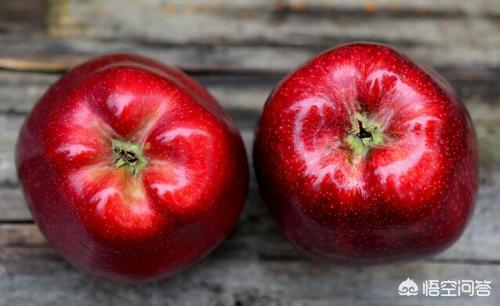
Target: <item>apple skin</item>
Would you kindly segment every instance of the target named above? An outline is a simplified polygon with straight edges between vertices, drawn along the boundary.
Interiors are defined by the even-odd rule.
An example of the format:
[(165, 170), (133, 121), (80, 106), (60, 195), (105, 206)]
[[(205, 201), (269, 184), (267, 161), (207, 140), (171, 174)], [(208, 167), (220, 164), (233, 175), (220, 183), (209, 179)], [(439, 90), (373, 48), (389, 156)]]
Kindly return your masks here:
[(16, 160), (19, 179), (26, 199), (36, 222), (51, 245), (70, 262), (88, 272), (115, 280), (132, 281), (150, 280), (170, 275), (199, 261), (218, 245), (235, 225), (245, 200), (248, 187), (248, 170), (246, 153), (240, 134), (220, 105), (201, 85), (180, 71), (146, 58), (134, 55), (114, 54), (93, 59), (70, 71), (55, 83), (38, 102), (24, 123), (17, 142)]
[(268, 99), (258, 125), (254, 149), (254, 163), (260, 189), (269, 212), (287, 237), (300, 249), (314, 258), (345, 264), (372, 264), (416, 260), (444, 250), (459, 238), (473, 213), (478, 185), (478, 153), (476, 137), (471, 120), (464, 106), (449, 84), (431, 69), (418, 65), (388, 46), (370, 43), (353, 43), (328, 50), (307, 62), (291, 73), (277, 86)]

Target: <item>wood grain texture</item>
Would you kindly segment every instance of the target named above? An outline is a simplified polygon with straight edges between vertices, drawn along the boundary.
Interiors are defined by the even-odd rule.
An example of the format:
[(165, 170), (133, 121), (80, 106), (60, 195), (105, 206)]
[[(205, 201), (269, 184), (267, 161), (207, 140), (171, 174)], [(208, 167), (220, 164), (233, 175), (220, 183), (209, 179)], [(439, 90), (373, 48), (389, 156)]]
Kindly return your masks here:
[[(288, 0), (203, 0), (86, 1), (72, 0), (0, 0), (0, 305), (347, 305), (439, 305), (466, 305), (497, 306), (500, 299), (500, 144), (500, 7), (498, 0), (455, 1), (415, 0), (400, 1), (390, 0)], [(15, 174), (13, 150), (18, 131), (26, 115), (40, 96), (64, 71), (96, 55), (114, 52), (139, 53), (183, 69), (204, 84), (228, 111), (242, 132), (248, 154), (251, 150), (255, 124), (267, 96), (283, 75), (314, 55), (334, 45), (355, 40), (372, 40), (392, 45), (414, 58), (432, 65), (447, 78), (463, 99), (472, 116), (479, 138), (481, 157), (481, 184), (476, 212), (462, 238), (444, 253), (417, 263), (374, 267), (346, 268), (307, 260), (286, 241), (265, 211), (253, 173), (247, 203), (236, 229), (221, 246), (202, 263), (170, 279), (143, 285), (116, 284), (81, 273), (64, 261), (47, 243), (33, 222), (22, 196)], [(407, 298), (397, 296), (397, 287), (408, 276), (419, 282), (427, 279), (452, 280), (466, 279), (493, 280), (493, 296), (489, 298)]]
[[(164, 62), (195, 73), (233, 72), (256, 73), (286, 73), (318, 53), (339, 44), (359, 40), (363, 38), (349, 37), (334, 39), (323, 39), (317, 45), (272, 45), (268, 43), (242, 44), (197, 42), (189, 43), (175, 43), (137, 38), (110, 39), (73, 38), (69, 37), (59, 38), (47, 37), (33, 34), (25, 37), (20, 42), (16, 35), (0, 34), (0, 69), (27, 71), (61, 72), (94, 56), (107, 53), (120, 52), (138, 53), (159, 59)], [(442, 45), (401, 44), (396, 41), (364, 38), (364, 40), (388, 43), (417, 60), (438, 67), (500, 67), (500, 54), (497, 47), (500, 43), (483, 47), (467, 43)], [(499, 32), (491, 34), (500, 38), (500, 29)], [(474, 33), (477, 36), (489, 34)]]
[(0, 1), (0, 33), (14, 33), (18, 35), (22, 35), (28, 33), (38, 32), (43, 30), (47, 26), (45, 17), (46, 13), (46, 7), (42, 1), (38, 0), (17, 0), (15, 1)]
[(354, 1), (347, 4), (341, 1), (251, 1), (172, 1), (166, 2), (161, 0), (129, 1), (112, 0), (103, 2), (95, 0), (89, 1), (69, 0), (65, 1), (49, 1), (48, 11), (58, 11), (57, 18), (47, 20), (49, 32), (68, 37), (79, 35), (98, 39), (117, 38), (131, 39), (139, 37), (148, 40), (185, 43), (198, 42), (214, 42), (242, 44), (255, 42), (276, 44), (299, 45), (324, 44), (324, 40), (346, 37), (350, 39), (372, 39), (410, 44), (432, 44), (445, 45), (450, 43), (484, 47), (494, 45), (500, 38), (493, 36), (487, 38), (483, 35), (497, 32), (496, 22), (499, 18), (500, 13), (495, 1), (475, 1), (473, 5), (436, 5), (430, 1), (414, 1), (393, 3), (387, 2)]
[(43, 247), (9, 247), (2, 250), (0, 261), (0, 274), (2, 281), (0, 281), (0, 305), (26, 305), (36, 301), (36, 305), (135, 305), (355, 305), (378, 305), (382, 306), (403, 305), (473, 305), (492, 306), (497, 305), (498, 295), (486, 298), (410, 298), (397, 296), (397, 285), (410, 274), (417, 282), (438, 277), (452, 280), (463, 279), (464, 275), (478, 279), (486, 279), (498, 281), (500, 266), (488, 264), (474, 265), (471, 273), (471, 264), (457, 263), (419, 263), (378, 267), (347, 268), (309, 261), (289, 261), (264, 258), (248, 258), (225, 256), (224, 245), (199, 265), (170, 279), (148, 284), (134, 285), (118, 284), (94, 278), (79, 272), (66, 263), (51, 249)]
[[(60, 71), (97, 54), (120, 51), (137, 52), (158, 58), (165, 62), (190, 70), (236, 70), (286, 72), (320, 51), (338, 44), (358, 40), (370, 40), (393, 45), (411, 56), (435, 66), (450, 66), (461, 65), (490, 67), (500, 65), (500, 54), (497, 50), (500, 43), (500, 7), (496, 0), (456, 1), (363, 1), (270, 1), (266, 0), (220, 1), (166, 1), (162, 0), (130, 1), (113, 0), (109, 1), (47, 0), (41, 8), (36, 0), (22, 0), (15, 7), (3, 9), (13, 21), (0, 32), (0, 67), (7, 69), (45, 71)], [(41, 26), (29, 32), (20, 41), (18, 28), (26, 25), (26, 19), (13, 12), (35, 15)]]

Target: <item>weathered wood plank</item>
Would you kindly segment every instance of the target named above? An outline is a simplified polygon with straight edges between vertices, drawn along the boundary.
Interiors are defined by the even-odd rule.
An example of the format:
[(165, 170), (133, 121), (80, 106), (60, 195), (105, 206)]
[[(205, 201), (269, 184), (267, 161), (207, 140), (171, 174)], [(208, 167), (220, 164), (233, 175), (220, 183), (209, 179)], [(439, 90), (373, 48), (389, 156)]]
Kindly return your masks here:
[(15, 143), (22, 123), (24, 119), (24, 116), (13, 116), (1, 114), (0, 115), (0, 182), (7, 182), (7, 184), (17, 183), (14, 161), (14, 153)]
[[(486, 44), (496, 40), (474, 37), (473, 33), (495, 34), (495, 23), (500, 17), (500, 10), (495, 0), (483, 0), (460, 2), (420, 0), (400, 1), (372, 0), (340, 1), (315, 0), (311, 1), (268, 1), (264, 0), (222, 1), (174, 1), (150, 0), (138, 2), (113, 0), (104, 2), (98, 1), (56, 0), (39, 1), (35, 0), (3, 1), (0, 5), (1, 28), (4, 33), (18, 32), (22, 29), (62, 36), (117, 38), (143, 37), (155, 40), (174, 42), (198, 42), (215, 40), (219, 42), (264, 42), (269, 39), (272, 43), (292, 44), (319, 43), (326, 38), (347, 37), (357, 39), (369, 37), (392, 41), (399, 40), (406, 44), (433, 42), (444, 45), (448, 43), (472, 45), (476, 40)], [(386, 27), (387, 23), (393, 25), (402, 25), (402, 27)], [(439, 31), (417, 31), (432, 29)]]
[[(0, 305), (26, 305), (34, 302), (38, 305), (86, 305), (90, 304), (121, 305), (315, 305), (412, 305), (462, 305), (480, 304), (484, 306), (497, 305), (500, 266), (486, 263), (475, 264), (422, 262), (410, 264), (373, 267), (347, 268), (305, 260), (279, 260), (263, 257), (257, 258), (224, 256), (227, 241), (202, 263), (172, 278), (155, 283), (132, 285), (114, 283), (89, 276), (79, 272), (64, 261), (51, 249), (39, 244), (40, 237), (21, 232), (15, 239), (22, 242), (2, 248), (0, 252)], [(455, 298), (398, 297), (397, 285), (410, 276), (419, 283), (427, 279), (450, 280), (472, 279), (493, 281), (493, 296), (480, 298), (463, 297)]]
[(32, 220), (31, 215), (26, 205), (20, 189), (18, 183), (2, 183), (0, 189), (0, 222), (14, 222), (22, 220)]
[(5, 32), (20, 34), (42, 31), (46, 25), (45, 21), (46, 7), (44, 6), (43, 1), (37, 0), (17, 0), (15, 1), (0, 1), (0, 33), (7, 33)]
[[(166, 63), (185, 69), (193, 71), (235, 71), (282, 72), (287, 71), (329, 46), (315, 47), (268, 46), (264, 45), (259, 46), (206, 44), (180, 44), (149, 42), (138, 40), (130, 41), (111, 40), (99, 41), (80, 38), (76, 39), (66, 38), (62, 39), (50, 38), (43, 36), (29, 36), (21, 41), (14, 35), (0, 35), (0, 68), (23, 71), (39, 71), (60, 72), (91, 57), (105, 53), (122, 52), (138, 53), (144, 55), (154, 57)], [(282, 54), (288, 54), (284, 58)]]
[(351, 39), (364, 39), (369, 38), (384, 41), (400, 41), (406, 44), (468, 45), (473, 46), (478, 44), (483, 48), (498, 42), (496, 23), (499, 16), (498, 6), (492, 1), (452, 8), (451, 5), (439, 7), (430, 2), (418, 5), (416, 1), (411, 5), (398, 4), (392, 5), (386, 1), (358, 2), (346, 6), (340, 2), (333, 4), (326, 1), (299, 2), (245, 1), (200, 2), (196, 1), (174, 1), (166, 3), (160, 0), (151, 0), (138, 2), (108, 1), (86, 1), (69, 0), (65, 1), (49, 1), (48, 12), (48, 33), (67, 37), (82, 36), (101, 39), (114, 38), (140, 38), (149, 40), (185, 43), (190, 42), (205, 42), (216, 41), (233, 43), (266, 42), (285, 44), (312, 44), (339, 37), (347, 37)]
[[(0, 23), (0, 67), (9, 69), (47, 71), (61, 71), (91, 56), (116, 51), (131, 51), (153, 56), (186, 69), (201, 70), (215, 70), (288, 71), (316, 53), (338, 43), (368, 39), (392, 44), (413, 57), (436, 66), (468, 65), (473, 66), (500, 66), (500, 30), (498, 26), (500, 10), (495, 0), (451, 2), (447, 1), (407, 1), (397, 2), (381, 0), (375, 1), (271, 1), (173, 1), (151, 0), (138, 2), (128, 1), (46, 1), (46, 6), (35, 0), (5, 1), (0, 4), (0, 20), (13, 23), (12, 29)], [(25, 28), (35, 24), (35, 28), (20, 41), (17, 28)], [(47, 24), (47, 31), (36, 31), (41, 25)]]
[[(237, 109), (250, 109), (260, 111), (268, 95), (284, 75), (280, 73), (276, 74), (266, 74), (238, 72), (232, 73), (227, 72), (211, 74), (188, 71), (189, 74), (201, 83), (226, 107)], [(35, 73), (31, 72), (5, 71), (0, 71), (0, 112), (21, 113), (27, 113), (48, 87), (59, 78), (59, 74)], [(481, 105), (494, 108), (498, 102), (498, 93), (500, 89), (500, 68), (485, 69), (476, 67), (438, 67), (438, 71), (450, 82), (457, 92), (468, 105)], [(493, 115), (489, 112), (484, 111), (484, 115)]]
[[(343, 42), (368, 39), (393, 44), (412, 56), (432, 64), (448, 65), (467, 63), (471, 65), (500, 65), (500, 55), (497, 51), (500, 44), (498, 21), (498, 6), (492, 0), (454, 6), (445, 1), (436, 3), (415, 1), (394, 4), (385, 1), (357, 2), (346, 4), (323, 1), (304, 2), (236, 1), (210, 2), (178, 1), (165, 3), (159, 0), (135, 2), (111, 1), (97, 2), (67, 1), (52, 1), (47, 11), (56, 11), (58, 18), (49, 18), (48, 32), (59, 37), (74, 38), (68, 45), (96, 45), (101, 48), (86, 48), (92, 50), (108, 50), (113, 46), (148, 54), (155, 50), (144, 50), (146, 46), (166, 52), (162, 57), (168, 57), (168, 61), (182, 66), (232, 68), (288, 70), (322, 49)], [(43, 66), (46, 61), (37, 61), (38, 68), (57, 68), (68, 63), (68, 59), (59, 56), (60, 63)], [(10, 67), (26, 67), (26, 58), (17, 55), (18, 63), (8, 62)], [(97, 44), (81, 38), (102, 40)]]
[[(238, 71), (282, 73), (287, 72), (321, 51), (342, 43), (351, 42), (363, 38), (337, 37), (333, 39), (323, 39), (315, 45), (284, 45), (267, 43), (243, 44), (228, 43), (224, 44), (214, 43), (178, 43), (151, 41), (140, 37), (126, 40), (109, 39), (97, 40), (78, 38), (47, 38), (43, 36), (26, 36), (20, 42), (18, 37), (10, 35), (0, 35), (0, 68), (25, 71), (53, 71), (60, 72), (91, 57), (101, 54), (115, 52), (131, 52), (153, 57), (186, 70), (206, 72), (219, 71)], [(462, 66), (471, 67), (498, 67), (500, 63), (500, 55), (497, 51), (500, 43), (494, 43), (490, 46), (481, 47), (476, 44), (466, 44), (426, 45), (420, 44), (410, 45), (393, 40), (384, 41), (373, 37), (367, 37), (363, 40), (369, 40), (388, 43), (414, 58), (437, 67)], [(500, 37), (500, 32), (492, 35)]]

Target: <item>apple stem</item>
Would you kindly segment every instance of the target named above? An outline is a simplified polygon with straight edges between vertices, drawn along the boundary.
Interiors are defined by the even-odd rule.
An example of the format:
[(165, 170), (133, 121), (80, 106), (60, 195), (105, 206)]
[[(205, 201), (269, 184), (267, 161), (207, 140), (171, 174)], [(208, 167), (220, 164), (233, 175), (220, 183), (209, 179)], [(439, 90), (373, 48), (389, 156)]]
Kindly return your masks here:
[(146, 158), (142, 154), (140, 146), (136, 144), (129, 142), (114, 139), (111, 144), (114, 157), (113, 165), (114, 164), (116, 168), (123, 168), (127, 170), (131, 175), (136, 176), (140, 173), (140, 170), (146, 166), (147, 162)]
[(384, 141), (382, 126), (375, 121), (371, 119), (365, 114), (358, 113), (356, 112), (351, 119), (351, 129), (348, 135), (345, 139), (346, 142), (352, 150), (355, 155), (363, 157), (367, 154), (370, 148), (378, 147), (382, 145)]

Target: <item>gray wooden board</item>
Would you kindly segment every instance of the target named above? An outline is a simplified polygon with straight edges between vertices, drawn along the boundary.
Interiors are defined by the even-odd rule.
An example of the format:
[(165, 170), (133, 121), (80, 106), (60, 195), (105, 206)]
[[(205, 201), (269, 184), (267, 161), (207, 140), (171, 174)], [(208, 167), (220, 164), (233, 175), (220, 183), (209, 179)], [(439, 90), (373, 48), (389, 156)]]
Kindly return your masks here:
[(54, 1), (48, 7), (48, 27), (50, 32), (67, 36), (84, 36), (94, 38), (140, 38), (158, 41), (184, 42), (216, 41), (238, 43), (257, 42), (269, 42), (273, 44), (315, 44), (323, 40), (346, 36), (352, 39), (362, 39), (369, 38), (382, 40), (401, 41), (407, 44), (433, 44), (444, 45), (449, 44), (485, 47), (498, 45), (500, 37), (485, 34), (496, 33), (496, 22), (500, 16), (498, 5), (493, 1), (482, 1), (473, 5), (457, 7), (453, 10), (434, 8), (434, 1), (418, 6), (415, 0), (413, 4), (387, 5), (357, 1), (349, 7), (340, 1), (333, 3), (326, 1), (296, 2), (288, 5), (282, 2), (265, 1), (225, 1), (200, 3), (199, 1), (173, 1), (151, 0), (138, 2), (114, 0), (108, 1), (87, 1), (69, 0), (63, 5), (58, 1)]
[(10, 5), (0, 4), (0, 67), (28, 68), (45, 70), (60, 69), (95, 54), (116, 51), (131, 51), (155, 57), (188, 69), (210, 69), (284, 71), (291, 69), (319, 51), (334, 45), (355, 40), (371, 40), (394, 45), (409, 55), (433, 65), (450, 66), (456, 65), (491, 66), (500, 64), (498, 48), (500, 44), (500, 9), (497, 0), (457, 1), (363, 1), (270, 1), (266, 0), (222, 1), (168, 1), (158, 0), (136, 1), (106, 1), (50, 0), (41, 8), (39, 0), (22, 0)]
[[(138, 1), (19, 0), (0, 2), (0, 305), (338, 305), (499, 305), (500, 263), (500, 106), (500, 4), (498, 0), (448, 1), (421, 0), (393, 1), (340, 0), (286, 1), (251, 0), (175, 1), (152, 0)], [(224, 243), (202, 263), (170, 279), (143, 285), (117, 284), (83, 274), (68, 264), (50, 248), (34, 224), (22, 197), (15, 175), (13, 148), (20, 125), (36, 100), (63, 71), (93, 56), (113, 52), (131, 52), (143, 54), (186, 70), (208, 88), (227, 110), (242, 132), (249, 153), (252, 145), (254, 127), (266, 97), (283, 75), (315, 54), (333, 45), (355, 40), (372, 40), (389, 43), (416, 59), (434, 66), (450, 81), (462, 97), (476, 125), (481, 151), (481, 183), (476, 213), (462, 238), (448, 250), (434, 257), (412, 264), (349, 268), (314, 262), (303, 257), (282, 236), (266, 212), (252, 172), (249, 197), (237, 227)], [(419, 282), (429, 279), (449, 280), (472, 279), (493, 281), (493, 298), (460, 298), (398, 297), (397, 287), (407, 276)]]
[[(386, 42), (415, 59), (429, 64), (436, 67), (497, 67), (500, 63), (500, 55), (497, 47), (479, 46), (471, 44), (450, 43), (445, 45), (433, 45), (425, 46), (418, 44), (407, 44), (395, 41), (372, 38), (340, 37), (321, 39), (317, 44), (311, 45), (306, 44), (302, 45), (273, 44), (264, 42), (248, 44), (240, 43), (214, 43), (202, 42), (184, 43), (147, 40), (141, 37), (128, 39), (106, 38), (93, 39), (82, 37), (53, 38), (35, 34), (27, 34), (21, 41), (17, 35), (0, 33), (0, 68), (41, 71), (62, 71), (93, 56), (107, 53), (120, 52), (139, 53), (188, 70), (198, 72), (211, 72), (215, 71), (238, 72), (283, 73), (289, 71), (316, 54), (331, 47), (343, 43), (361, 40), (368, 40), (382, 43)], [(486, 34), (474, 33), (478, 36)], [(500, 31), (494, 36), (500, 36)]]
[(95, 278), (82, 274), (60, 259), (53, 250), (42, 247), (23, 248), (19, 247), (4, 248), (0, 254), (0, 305), (7, 305), (200, 305), (378, 305), (382, 306), (401, 305), (470, 305), (493, 306), (498, 305), (498, 294), (487, 298), (461, 297), (457, 298), (415, 297), (398, 297), (397, 292), (398, 283), (410, 276), (418, 282), (431, 279), (456, 280), (467, 278), (490, 280), (498, 284), (500, 271), (500, 265), (485, 264), (475, 265), (463, 263), (437, 263), (423, 262), (410, 264), (373, 267), (349, 268), (302, 260), (281, 260), (224, 256), (224, 245), (200, 264), (170, 279), (152, 283), (136, 285), (118, 284)]

